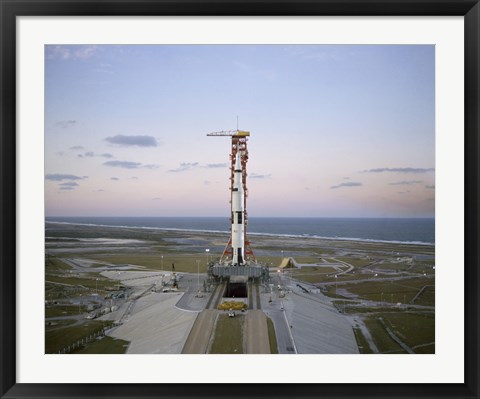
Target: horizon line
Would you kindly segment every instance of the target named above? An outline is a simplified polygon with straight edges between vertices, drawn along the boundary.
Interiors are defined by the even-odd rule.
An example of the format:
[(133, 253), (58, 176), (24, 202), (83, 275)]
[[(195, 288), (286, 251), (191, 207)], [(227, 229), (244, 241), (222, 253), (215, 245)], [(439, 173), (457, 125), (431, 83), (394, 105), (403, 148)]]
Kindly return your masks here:
[[(264, 218), (287, 219), (295, 218), (310, 219), (435, 219), (435, 216), (279, 216), (249, 216), (249, 219), (256, 218)], [(121, 216), (117, 215), (113, 216), (85, 215), (46, 215), (45, 218), (224, 218), (228, 219), (229, 216), (160, 216), (145, 215), (143, 216), (135, 215), (125, 215)]]

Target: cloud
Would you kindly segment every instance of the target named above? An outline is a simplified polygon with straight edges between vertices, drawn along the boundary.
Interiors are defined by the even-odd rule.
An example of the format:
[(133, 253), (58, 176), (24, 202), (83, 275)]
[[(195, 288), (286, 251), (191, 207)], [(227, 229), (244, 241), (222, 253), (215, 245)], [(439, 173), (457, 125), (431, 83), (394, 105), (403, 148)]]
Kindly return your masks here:
[(105, 142), (106, 141), (112, 144), (123, 146), (128, 146), (149, 147), (154, 147), (158, 146), (157, 140), (153, 136), (141, 135), (130, 136), (124, 135), (115, 135), (117, 136), (109, 137), (105, 138)]
[(134, 176), (130, 177), (131, 180), (138, 180), (138, 177)]
[(400, 194), (401, 195), (402, 194), (406, 194), (411, 192), (407, 190), (407, 191), (396, 192), (398, 193), (396, 194)]
[(98, 47), (94, 45), (86, 45), (64, 46), (57, 45), (55, 46), (47, 46), (46, 48), (47, 58), (50, 59), (71, 60), (84, 59), (88, 59), (92, 57), (98, 51)]
[(159, 166), (154, 164), (146, 164), (142, 166), (143, 168), (152, 169), (158, 169)]
[(181, 172), (189, 170), (198, 166), (199, 164), (198, 162), (194, 162), (192, 163), (181, 163), (179, 167), (178, 168), (169, 170), (168, 172)]
[(158, 168), (158, 165), (150, 164), (145, 164), (145, 165), (138, 162), (111, 160), (113, 161), (108, 161), (103, 163), (103, 165), (112, 167), (116, 167), (128, 169), (136, 169), (141, 168), (154, 169)]
[(80, 177), (75, 175), (67, 174), (61, 174), (55, 173), (57, 174), (47, 174), (45, 177), (46, 180), (56, 181), (69, 180), (81, 180), (88, 177), (86, 176)]
[(334, 186), (331, 186), (330, 189), (335, 189), (343, 187), (356, 187), (361, 186), (364, 184), (357, 182), (345, 182)]
[(435, 185), (425, 185), (425, 188), (428, 189), (435, 189)]
[(130, 169), (135, 169), (141, 167), (142, 164), (137, 162), (125, 161), (120, 161), (117, 160), (113, 161), (107, 161), (102, 164), (108, 166), (112, 167), (116, 167)]
[(168, 172), (181, 172), (189, 170), (197, 167), (213, 169), (220, 168), (224, 168), (228, 167), (228, 163), (213, 163), (201, 165), (197, 162), (184, 162), (186, 163), (181, 163), (178, 168), (168, 170)]
[(223, 168), (228, 166), (228, 164), (226, 163), (214, 163), (210, 164), (206, 164), (205, 167), (208, 168)]
[(64, 187), (75, 187), (79, 186), (79, 184), (75, 182), (63, 182), (65, 183), (60, 183), (59, 186)]
[(97, 46), (80, 46), (82, 47), (76, 49), (74, 52), (74, 58), (79, 59), (87, 59), (93, 56), (97, 50)]
[(61, 46), (47, 46), (46, 48), (47, 54), (47, 58), (50, 59), (62, 59), (66, 60), (70, 58), (71, 54), (71, 52), (68, 48)]
[(73, 146), (68, 149), (73, 150), (75, 151), (78, 150), (84, 150), (84, 147), (79, 145), (75, 146)]
[(100, 68), (97, 68), (93, 69), (94, 72), (103, 73), (111, 75), (114, 75), (115, 73), (113, 71), (105, 69)]
[[(96, 154), (92, 151), (88, 151), (82, 154), (78, 154), (77, 156), (81, 158), (86, 157), (101, 157), (109, 159), (115, 158), (112, 154), (108, 153), (98, 154)], [(85, 149), (82, 147), (78, 146), (74, 148), (77, 149)], [(73, 148), (75, 147), (71, 147), (71, 149)]]
[(264, 179), (271, 178), (271, 174), (262, 174), (252, 173), (248, 175), (249, 178), (258, 179)]
[(104, 63), (99, 63), (96, 67), (91, 70), (98, 73), (102, 73), (110, 75), (115, 75), (115, 72), (111, 69), (113, 68), (112, 64)]
[(365, 170), (362, 171), (362, 173), (379, 173), (388, 172), (403, 173), (407, 173), (418, 174), (430, 172), (435, 171), (435, 169), (433, 168), (419, 168), (405, 167), (403, 168), (380, 168)]
[(78, 122), (74, 120), (61, 120), (56, 122), (56, 126), (60, 127), (65, 129), (75, 125)]
[(103, 192), (106, 190), (102, 189), (96, 189), (98, 190), (94, 190), (94, 192)]
[(159, 197), (155, 197), (151, 199), (156, 201), (158, 200), (161, 200), (161, 198)]
[(423, 183), (423, 181), (413, 180), (409, 180), (411, 181), (402, 181), (389, 183), (389, 185), (410, 185), (419, 184)]
[(88, 157), (93, 157), (96, 155), (92, 152), (87, 152), (83, 154), (77, 154), (77, 157), (81, 158)]
[(111, 177), (110, 180), (117, 181), (121, 180), (117, 177)]
[(73, 190), (77, 187), (79, 187), (79, 184), (75, 182), (63, 182), (65, 183), (60, 183), (59, 186), (60, 190), (66, 191)]

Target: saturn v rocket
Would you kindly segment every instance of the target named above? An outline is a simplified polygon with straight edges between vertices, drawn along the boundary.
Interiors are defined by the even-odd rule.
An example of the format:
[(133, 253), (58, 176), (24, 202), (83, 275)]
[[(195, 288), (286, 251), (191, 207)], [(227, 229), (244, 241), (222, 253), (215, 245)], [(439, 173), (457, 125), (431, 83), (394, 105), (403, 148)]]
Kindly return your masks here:
[(245, 258), (244, 260), (245, 252), (245, 228), (244, 191), (242, 179), (242, 165), (240, 157), (241, 155), (241, 151), (237, 151), (235, 160), (232, 192), (231, 202), (232, 200), (231, 235), (231, 244), (233, 252), (231, 264), (233, 266), (240, 266), (245, 265)]
[(231, 195), (231, 234), (219, 262), (225, 266), (250, 266), (251, 262), (257, 263), (249, 241), (246, 236), (247, 217), (246, 202), (247, 191), (246, 180), (246, 165), (248, 158), (247, 139), (250, 135), (250, 131), (237, 130), (216, 132), (208, 133), (207, 136), (222, 137), (226, 136), (232, 138), (231, 147), (232, 152), (230, 157), (231, 167), (230, 185)]

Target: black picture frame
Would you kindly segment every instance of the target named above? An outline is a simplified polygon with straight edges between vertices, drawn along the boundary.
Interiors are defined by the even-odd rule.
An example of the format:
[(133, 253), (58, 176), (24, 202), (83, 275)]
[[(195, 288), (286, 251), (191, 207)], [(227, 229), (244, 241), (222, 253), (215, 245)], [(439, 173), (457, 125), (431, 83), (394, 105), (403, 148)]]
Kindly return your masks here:
[[(0, 144), (1, 196), (1, 241), (0, 245), (1, 265), (0, 353), (1, 357), (0, 398), (72, 397), (79, 398), (116, 397), (123, 398), (250, 397), (330, 397), (341, 398), (374, 397), (417, 398), (424, 397), (479, 398), (478, 368), (479, 354), (479, 303), (478, 244), (479, 230), (478, 200), (479, 144), (478, 135), (480, 131), (479, 115), (480, 7), (478, 0), (315, 0), (287, 1), (275, 0), (226, 1), (204, 0), (143, 0), (139, 1), (103, 0), (90, 1), (86, 0), (0, 0), (1, 36), (1, 140)], [(276, 15), (289, 16), (313, 15), (390, 16), (464, 16), (465, 25), (465, 347), (465, 382), (460, 384), (160, 384), (21, 384), (16, 381), (16, 223), (16, 17), (20, 16), (94, 16), (191, 15), (228, 16)]]

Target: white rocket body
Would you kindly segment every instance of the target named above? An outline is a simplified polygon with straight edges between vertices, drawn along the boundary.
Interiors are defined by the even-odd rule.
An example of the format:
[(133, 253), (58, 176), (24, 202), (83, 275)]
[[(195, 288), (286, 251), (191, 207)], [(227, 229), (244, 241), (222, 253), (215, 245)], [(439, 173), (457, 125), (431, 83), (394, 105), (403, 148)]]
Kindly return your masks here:
[(231, 239), (231, 243), (233, 251), (232, 266), (243, 265), (245, 264), (244, 254), (245, 236), (244, 194), (242, 178), (242, 166), (240, 158), (240, 151), (237, 151), (236, 156), (234, 170), (234, 176), (232, 194), (232, 216)]

